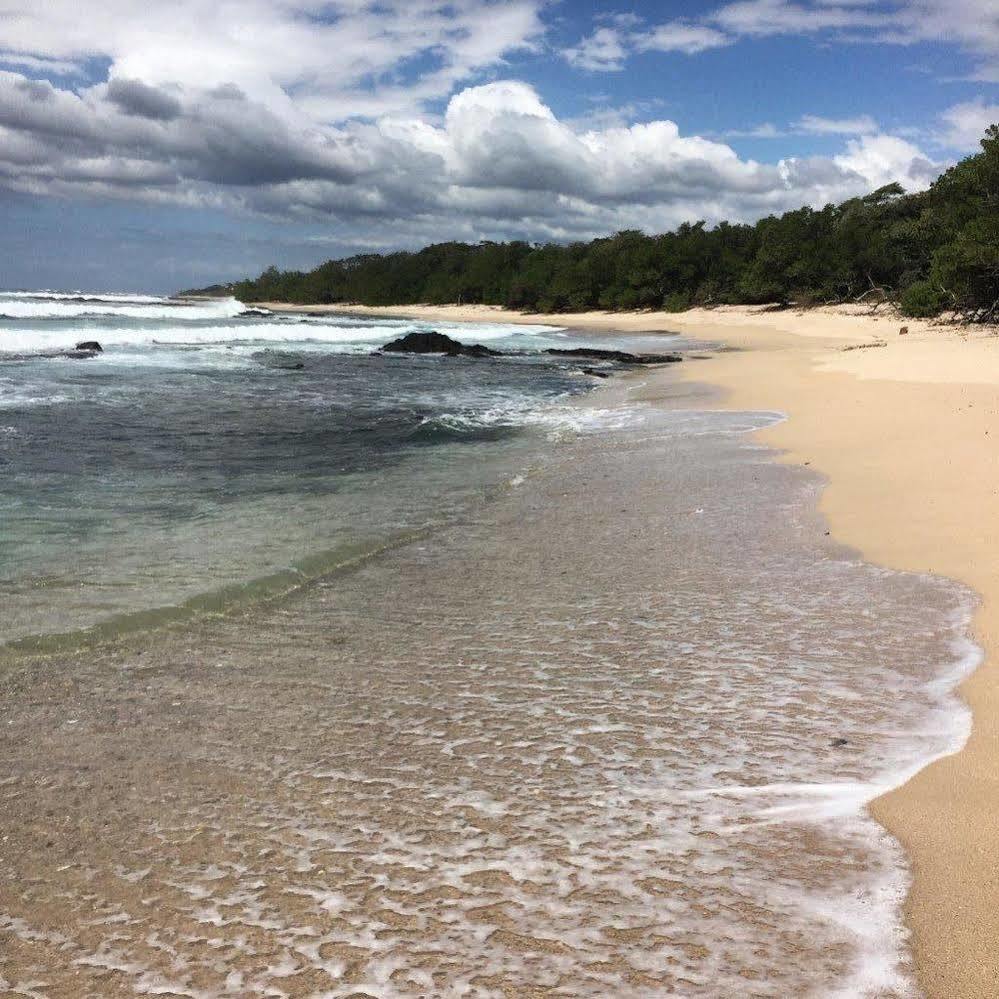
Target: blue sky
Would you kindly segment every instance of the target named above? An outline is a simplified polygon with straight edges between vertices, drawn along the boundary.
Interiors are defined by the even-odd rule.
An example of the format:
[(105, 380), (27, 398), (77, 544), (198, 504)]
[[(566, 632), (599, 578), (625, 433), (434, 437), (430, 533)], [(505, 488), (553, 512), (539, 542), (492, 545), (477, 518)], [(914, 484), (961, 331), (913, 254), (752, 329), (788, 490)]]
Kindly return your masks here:
[(345, 253), (419, 246), (439, 239), (583, 239), (622, 228), (667, 229), (684, 220), (752, 219), (793, 207), (837, 201), (894, 180), (913, 190), (924, 187), (951, 162), (973, 150), (986, 125), (999, 119), (999, 4), (994, 0), (742, 0), (732, 3), (605, 4), (514, 0), (382, 0), (179, 0), (171, 5), (105, 0), (81, 20), (75, 0), (17, 1), (0, 24), (0, 197), (5, 287), (169, 290), (256, 273), (269, 263), (302, 268)]

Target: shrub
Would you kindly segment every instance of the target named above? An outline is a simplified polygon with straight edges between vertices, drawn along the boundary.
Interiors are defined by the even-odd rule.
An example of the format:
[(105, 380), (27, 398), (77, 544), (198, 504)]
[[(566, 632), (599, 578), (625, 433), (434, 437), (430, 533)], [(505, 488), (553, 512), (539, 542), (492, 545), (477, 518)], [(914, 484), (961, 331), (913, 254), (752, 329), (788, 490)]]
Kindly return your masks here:
[(914, 282), (901, 294), (900, 307), (903, 314), (910, 317), (923, 318), (937, 316), (947, 302), (947, 295), (940, 289), (929, 281), (923, 280)]
[(663, 310), (667, 312), (674, 313), (683, 312), (690, 308), (691, 303), (689, 294), (685, 292), (675, 291), (668, 295), (665, 299), (663, 305)]

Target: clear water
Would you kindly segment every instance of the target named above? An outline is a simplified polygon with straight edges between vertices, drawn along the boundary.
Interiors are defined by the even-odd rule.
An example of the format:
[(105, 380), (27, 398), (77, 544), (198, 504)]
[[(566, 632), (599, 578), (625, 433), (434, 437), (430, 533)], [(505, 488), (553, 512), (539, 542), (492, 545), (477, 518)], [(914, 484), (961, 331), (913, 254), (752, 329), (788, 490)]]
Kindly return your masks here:
[[(0, 642), (89, 628), (104, 622), (147, 624), (187, 609), (212, 607), (294, 583), (363, 552), (447, 519), (502, 476), (495, 463), (513, 461), (528, 438), (580, 428), (588, 416), (568, 404), (592, 382), (573, 364), (541, 355), (543, 347), (566, 344), (559, 328), (434, 324), (468, 340), (526, 354), (500, 362), (434, 357), (370, 356), (375, 348), (424, 324), (403, 320), (249, 314), (237, 300), (183, 304), (147, 296), (7, 295), (0, 299), (0, 400), (0, 593), (6, 612), (0, 625)], [(52, 356), (88, 339), (102, 343), (105, 352), (88, 360)]]

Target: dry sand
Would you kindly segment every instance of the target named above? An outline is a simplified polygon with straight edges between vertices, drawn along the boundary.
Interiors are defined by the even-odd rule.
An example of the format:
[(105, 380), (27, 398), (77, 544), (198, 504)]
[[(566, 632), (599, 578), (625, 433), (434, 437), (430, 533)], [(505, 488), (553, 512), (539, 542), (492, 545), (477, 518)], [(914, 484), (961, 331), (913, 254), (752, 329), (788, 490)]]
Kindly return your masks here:
[(902, 841), (912, 860), (915, 877), (907, 908), (921, 983), (929, 997), (999, 997), (999, 605), (999, 395), (999, 338), (886, 315), (871, 317), (865, 308), (824, 308), (804, 312), (725, 308), (684, 313), (585, 314), (554, 317), (508, 313), (496, 307), (446, 306), (340, 310), (369, 314), (394, 314), (442, 320), (541, 323), (626, 332), (674, 330), (741, 348), (689, 367), (689, 376), (728, 389), (727, 406), (783, 410), (791, 419), (761, 434), (766, 442), (784, 449), (786, 461), (808, 463), (829, 478), (821, 503), (835, 537), (877, 563), (900, 569), (941, 574), (966, 583), (982, 595), (974, 635), (985, 650), (985, 663), (960, 689), (974, 712), (973, 734), (962, 752), (935, 762), (903, 787), (874, 803), (874, 816)]

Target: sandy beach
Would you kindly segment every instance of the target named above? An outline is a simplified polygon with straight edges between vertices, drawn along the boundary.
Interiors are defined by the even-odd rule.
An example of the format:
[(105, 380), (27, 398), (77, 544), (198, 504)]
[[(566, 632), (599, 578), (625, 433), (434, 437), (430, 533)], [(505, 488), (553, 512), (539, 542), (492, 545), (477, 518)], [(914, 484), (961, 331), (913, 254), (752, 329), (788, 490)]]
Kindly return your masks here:
[(865, 308), (770, 312), (743, 308), (636, 314), (519, 315), (491, 307), (409, 307), (380, 310), (354, 308), (345, 311), (416, 316), (432, 320), (555, 323), (575, 328), (636, 332), (667, 329), (738, 347), (688, 369), (688, 377), (708, 381), (727, 390), (726, 407), (783, 410), (790, 419), (761, 433), (761, 440), (783, 450), (785, 461), (809, 465), (829, 479), (820, 504), (835, 538), (863, 553), (865, 559), (891, 568), (939, 574), (967, 584), (982, 597), (973, 635), (985, 652), (984, 663), (960, 688), (974, 716), (973, 732), (964, 750), (930, 765), (906, 785), (874, 803), (874, 816), (904, 844), (915, 873), (907, 907), (920, 982), (929, 997), (980, 997), (997, 995), (999, 918), (999, 823), (994, 806), (999, 797), (999, 694), (996, 683), (996, 651), (999, 640), (999, 563), (995, 555), (999, 470), (994, 443), (999, 437), (996, 388), (999, 383), (999, 339), (961, 328), (874, 314)]
[[(114, 460), (130, 472), (128, 491), (97, 481), (91, 495), (49, 488), (51, 555), (37, 553), (38, 516), (10, 517), (8, 537), (31, 551), (26, 571), (3, 582), (10, 641), (0, 678), (1, 813), (0, 991), (55, 999), (144, 994), (218, 996), (722, 996), (987, 996), (995, 994), (991, 742), (997, 723), (985, 666), (964, 687), (978, 724), (964, 753), (972, 713), (952, 693), (979, 659), (968, 637), (980, 593), (976, 636), (995, 660), (989, 549), (994, 338), (953, 329), (829, 309), (805, 314), (731, 309), (680, 314), (528, 316), (465, 308), (291, 318), (250, 314), (233, 298), (192, 306), (138, 302), (141, 345), (106, 320), (103, 356), (80, 365), (27, 367), (22, 395), (60, 400), (58, 407), (24, 407), (6, 440), (51, 442), (16, 452), (33, 485), (60, 469)], [(573, 342), (555, 323), (604, 346), (684, 352), (686, 363), (637, 368), (599, 383), (541, 351)], [(454, 336), (518, 352), (508, 361), (383, 356), (373, 349), (415, 324), (414, 313)], [(90, 543), (63, 572), (66, 531), (83, 510)], [(41, 303), (57, 339), (67, 306)]]

